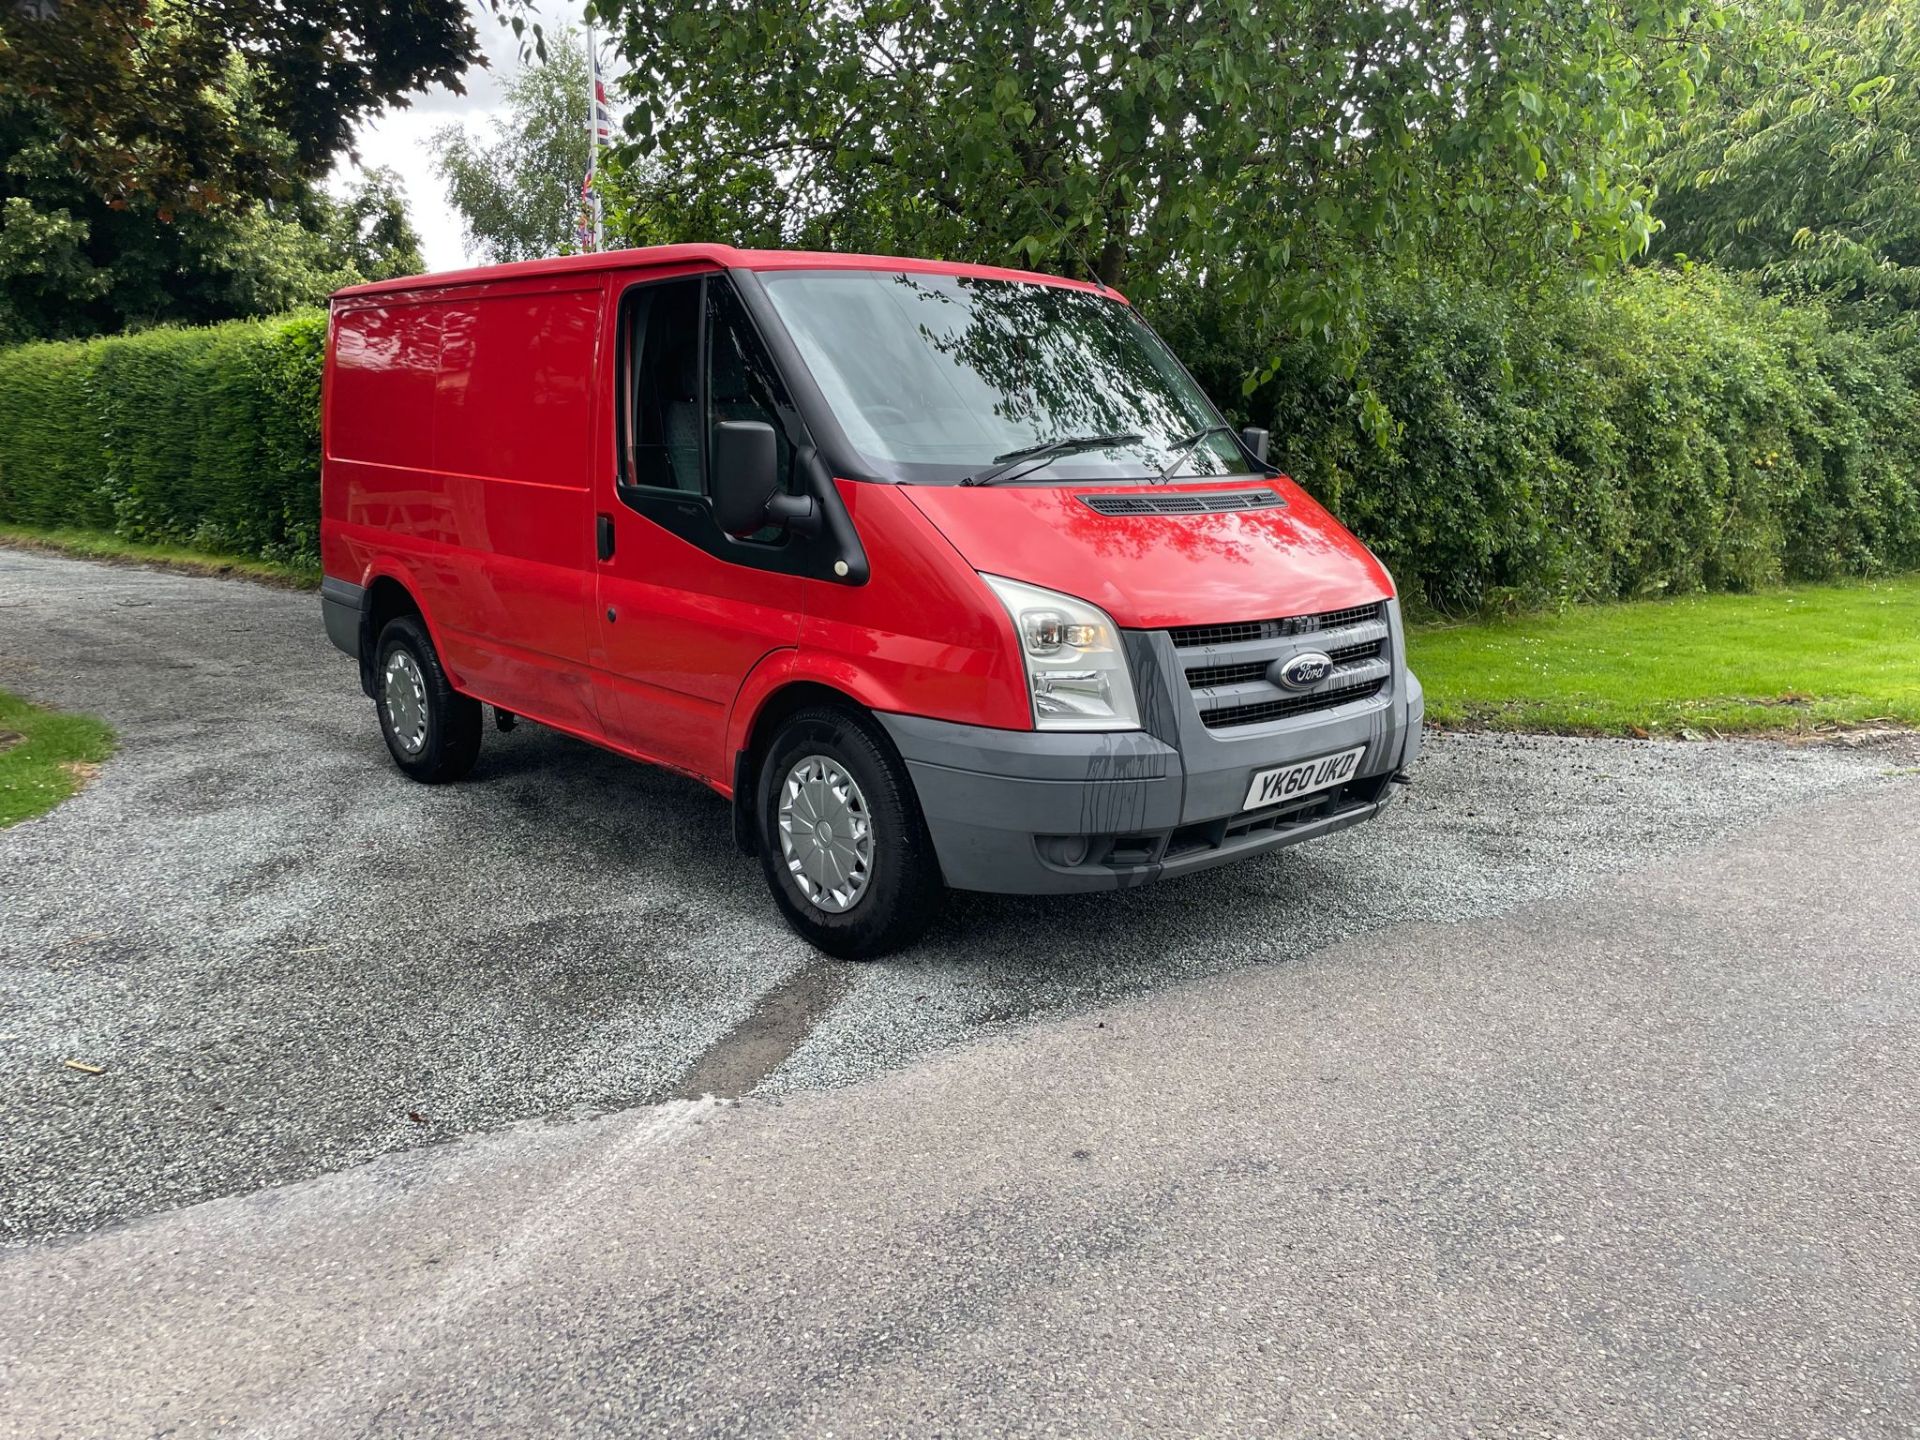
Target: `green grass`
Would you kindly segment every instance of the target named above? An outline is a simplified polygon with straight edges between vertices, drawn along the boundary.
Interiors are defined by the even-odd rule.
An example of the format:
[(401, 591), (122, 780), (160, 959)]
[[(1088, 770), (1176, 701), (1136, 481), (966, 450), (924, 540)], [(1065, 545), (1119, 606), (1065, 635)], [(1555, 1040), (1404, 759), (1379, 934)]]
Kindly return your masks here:
[(1797, 587), (1762, 593), (1579, 607), (1551, 616), (1413, 627), (1409, 642), (1411, 663), (1426, 686), (1429, 720), (1442, 725), (1575, 733), (1701, 735), (1809, 730), (1880, 723), (1920, 728), (1920, 574), (1872, 583)]
[(113, 748), (113, 734), (106, 724), (90, 716), (62, 714), (42, 709), (0, 690), (0, 829), (42, 814), (70, 796), (85, 783), (95, 765), (107, 758)]
[(185, 546), (153, 544), (125, 540), (104, 532), (70, 529), (47, 529), (0, 523), (0, 546), (40, 550), (107, 562), (150, 565), (188, 573), (224, 576), (238, 576), (283, 587), (306, 589), (317, 588), (321, 579), (318, 564), (284, 564), (251, 557), (204, 551)]

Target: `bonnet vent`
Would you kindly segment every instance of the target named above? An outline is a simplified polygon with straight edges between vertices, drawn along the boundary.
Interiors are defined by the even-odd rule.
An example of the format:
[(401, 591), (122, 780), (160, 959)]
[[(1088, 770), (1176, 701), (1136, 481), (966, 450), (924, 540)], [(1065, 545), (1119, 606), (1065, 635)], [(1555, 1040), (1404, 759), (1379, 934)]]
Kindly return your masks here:
[(1077, 496), (1080, 501), (1098, 513), (1109, 516), (1207, 514), (1252, 511), (1281, 507), (1287, 502), (1271, 488), (1245, 491), (1154, 493), (1108, 493)]

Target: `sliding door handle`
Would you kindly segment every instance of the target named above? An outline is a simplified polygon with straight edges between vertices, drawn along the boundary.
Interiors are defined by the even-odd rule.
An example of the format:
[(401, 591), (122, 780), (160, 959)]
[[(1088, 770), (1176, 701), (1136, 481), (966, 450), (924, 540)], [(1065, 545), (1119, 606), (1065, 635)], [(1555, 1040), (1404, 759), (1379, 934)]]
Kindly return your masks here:
[(615, 534), (613, 517), (606, 513), (599, 513), (596, 518), (596, 549), (598, 561), (604, 562), (612, 560), (615, 550)]

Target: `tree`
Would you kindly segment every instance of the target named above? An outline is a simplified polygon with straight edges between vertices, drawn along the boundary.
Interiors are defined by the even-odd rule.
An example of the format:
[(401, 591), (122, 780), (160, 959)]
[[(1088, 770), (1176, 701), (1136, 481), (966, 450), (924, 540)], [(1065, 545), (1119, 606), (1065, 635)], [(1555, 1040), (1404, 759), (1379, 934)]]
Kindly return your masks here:
[(459, 211), (467, 243), (498, 263), (558, 254), (572, 246), (581, 203), (580, 189), (589, 161), (586, 106), (588, 68), (585, 48), (572, 30), (548, 36), (545, 63), (527, 66), (505, 83), (505, 117), (493, 123), (488, 133), (477, 137), (458, 124), (445, 127), (432, 138), (435, 165), (446, 182), (452, 204)]
[(399, 176), (389, 168), (366, 168), (346, 195), (337, 200), (318, 194), (309, 203), (317, 229), (326, 242), (330, 266), (371, 281), (421, 273), (425, 268), (420, 239), (407, 214)]
[(1431, 0), (1395, 6), (1316, 0), (1168, 0), (1062, 10), (1054, 0), (1004, 0), (959, 6), (928, 0), (770, 0), (743, 10), (728, 0), (591, 0), (635, 68), (627, 126), (635, 150), (661, 167), (621, 208), (622, 215), (675, 225), (691, 215), (718, 226), (714, 238), (925, 253), (1090, 275), (1148, 300), (1169, 287), (1205, 285), (1261, 312), (1270, 324), (1340, 340), (1357, 332), (1368, 274), (1418, 255), (1477, 248), (1477, 264), (1523, 271), (1572, 261), (1599, 270), (1643, 250), (1653, 229), (1644, 159), (1661, 108), (1685, 88), (1712, 10), (1660, 0)]
[[(261, 196), (286, 198), (320, 176), (348, 145), (359, 120), (433, 83), (459, 91), (462, 72), (484, 61), (466, 0), (302, 0), (232, 0), (186, 5), (160, 0), (38, 0), (0, 6), (0, 92), (34, 101), (51, 115), (63, 157), (109, 202), (150, 201), (163, 211), (202, 210)], [(524, 32), (523, 0), (488, 0), (489, 8)]]
[(204, 322), (266, 314), (321, 300), (338, 286), (420, 269), (418, 239), (406, 219), (392, 175), (373, 171), (342, 201), (311, 190), (296, 199), (166, 215), (150, 200), (110, 204), (67, 167), (50, 115), (28, 101), (0, 99), (0, 344), (29, 339), (81, 337), (166, 321)]
[(1661, 161), (1663, 250), (1762, 273), (1772, 282), (1821, 290), (1844, 300), (1879, 298), (1909, 309), (1920, 305), (1920, 0), (1816, 5), (1799, 21), (1768, 6), (1743, 13), (1734, 39), (1708, 77), (1707, 99), (1683, 120)]

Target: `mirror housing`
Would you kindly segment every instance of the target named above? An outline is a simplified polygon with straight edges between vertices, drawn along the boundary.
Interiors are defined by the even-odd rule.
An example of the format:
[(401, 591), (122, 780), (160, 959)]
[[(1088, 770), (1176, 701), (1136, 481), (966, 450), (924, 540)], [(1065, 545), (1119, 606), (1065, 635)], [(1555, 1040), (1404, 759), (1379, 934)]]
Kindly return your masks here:
[(815, 507), (811, 498), (778, 493), (778, 444), (773, 427), (765, 421), (720, 421), (712, 431), (712, 501), (715, 520), (728, 535), (748, 536), (772, 524), (805, 529)]
[(1240, 432), (1240, 438), (1242, 443), (1255, 459), (1264, 464), (1268, 462), (1270, 445), (1270, 433), (1267, 429), (1255, 427), (1245, 427)]

